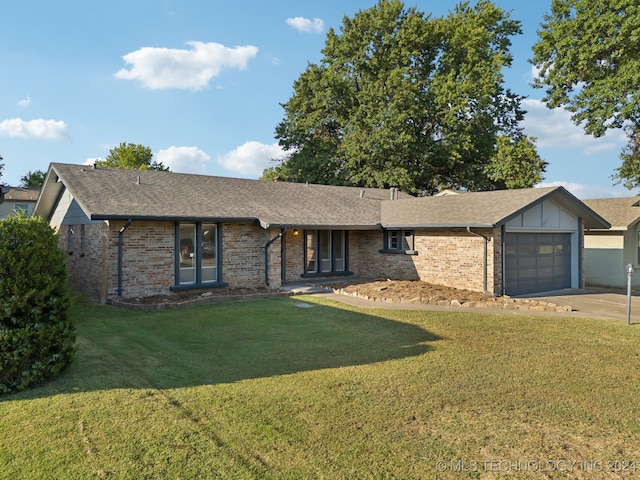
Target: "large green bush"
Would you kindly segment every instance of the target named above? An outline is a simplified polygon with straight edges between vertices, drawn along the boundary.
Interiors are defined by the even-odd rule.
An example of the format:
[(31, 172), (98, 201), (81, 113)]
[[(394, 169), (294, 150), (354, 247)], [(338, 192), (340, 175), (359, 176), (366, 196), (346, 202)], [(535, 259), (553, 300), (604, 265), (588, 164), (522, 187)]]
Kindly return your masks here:
[(0, 394), (23, 389), (56, 375), (71, 363), (74, 357), (76, 331), (69, 314), (71, 299), (68, 286), (64, 254), (58, 247), (55, 235), (47, 222), (37, 217), (16, 216), (0, 221)]

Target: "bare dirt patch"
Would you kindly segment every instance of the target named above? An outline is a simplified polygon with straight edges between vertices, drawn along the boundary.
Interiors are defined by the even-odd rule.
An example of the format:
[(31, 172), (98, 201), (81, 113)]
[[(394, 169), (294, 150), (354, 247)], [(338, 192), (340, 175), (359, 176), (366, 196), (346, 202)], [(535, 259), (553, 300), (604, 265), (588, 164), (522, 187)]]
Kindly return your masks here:
[(340, 286), (332, 285), (333, 291), (338, 294), (349, 295), (375, 302), (421, 304), (465, 307), (487, 309), (536, 311), (541, 312), (572, 312), (572, 306), (562, 306), (533, 299), (513, 299), (507, 296), (497, 297), (484, 293), (432, 284), (420, 281), (406, 281), (380, 280), (366, 283), (347, 284)]
[(343, 293), (350, 294), (357, 293), (358, 296), (366, 297), (373, 300), (382, 298), (391, 299), (403, 299), (407, 300), (416, 299), (420, 299), (434, 302), (456, 300), (461, 303), (488, 301), (493, 301), (495, 297), (483, 293), (431, 284), (420, 281), (401, 281), (386, 280), (342, 286)]

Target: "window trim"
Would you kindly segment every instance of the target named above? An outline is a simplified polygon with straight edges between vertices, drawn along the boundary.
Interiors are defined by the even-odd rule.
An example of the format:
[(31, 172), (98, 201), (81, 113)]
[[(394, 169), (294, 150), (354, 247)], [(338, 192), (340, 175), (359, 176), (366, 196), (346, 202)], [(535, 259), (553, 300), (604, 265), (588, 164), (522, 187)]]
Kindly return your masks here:
[[(415, 231), (411, 229), (399, 229), (395, 230), (384, 230), (383, 239), (383, 248), (379, 250), (379, 253), (414, 255), (418, 255), (418, 253), (415, 249)], [(410, 249), (398, 248), (391, 248), (392, 240), (394, 236), (398, 240), (408, 237), (410, 238)]]
[[(170, 288), (171, 291), (196, 289), (227, 287), (229, 283), (222, 281), (222, 224), (218, 222), (204, 221), (188, 221), (184, 222), (175, 222), (174, 233), (175, 246), (174, 251), (174, 277), (173, 284)], [(195, 268), (195, 282), (180, 284), (180, 230), (181, 225), (195, 225)], [(216, 281), (202, 282), (202, 226), (209, 224), (216, 225)]]

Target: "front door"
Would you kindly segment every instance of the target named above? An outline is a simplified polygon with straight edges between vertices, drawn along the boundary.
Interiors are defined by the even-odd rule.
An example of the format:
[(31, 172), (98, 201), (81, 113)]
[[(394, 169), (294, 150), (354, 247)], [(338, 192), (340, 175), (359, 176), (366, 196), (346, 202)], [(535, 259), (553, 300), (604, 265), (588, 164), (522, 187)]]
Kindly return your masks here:
[(344, 272), (348, 269), (346, 241), (347, 232), (343, 230), (307, 230), (305, 233), (305, 269), (304, 274), (318, 274), (318, 275)]

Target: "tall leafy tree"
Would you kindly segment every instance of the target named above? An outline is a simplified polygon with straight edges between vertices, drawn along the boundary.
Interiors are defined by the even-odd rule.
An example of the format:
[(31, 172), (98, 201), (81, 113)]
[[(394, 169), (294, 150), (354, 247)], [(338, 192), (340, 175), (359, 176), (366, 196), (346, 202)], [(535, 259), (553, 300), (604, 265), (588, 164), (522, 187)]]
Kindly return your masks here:
[(527, 188), (539, 183), (543, 180), (542, 172), (546, 169), (547, 163), (538, 154), (535, 147), (535, 138), (523, 136), (516, 139), (501, 136), (497, 138), (496, 149), (491, 161), (485, 168), (485, 172), (499, 189), (506, 189)]
[(27, 188), (41, 188), (44, 182), (46, 174), (45, 172), (40, 170), (30, 171), (25, 175), (21, 177), (21, 186)]
[(130, 169), (169, 171), (169, 168), (164, 166), (161, 162), (157, 162), (152, 159), (153, 155), (150, 148), (142, 145), (123, 142), (118, 146), (110, 150), (105, 160), (96, 160), (94, 164), (101, 166)]
[(535, 86), (546, 89), (545, 103), (552, 108), (564, 106), (571, 112), (573, 121), (578, 125), (583, 125), (586, 132), (596, 137), (604, 135), (609, 128), (625, 128), (629, 142), (620, 155), (622, 163), (612, 178), (630, 188), (640, 185), (640, 4), (635, 0), (553, 0), (550, 13), (546, 14), (540, 30), (538, 42), (534, 45), (532, 62), (539, 71)]
[[(276, 128), (276, 139), (291, 154), (280, 164), (264, 172), (263, 178), (387, 188), (394, 185), (405, 191), (427, 194), (449, 186), (472, 190), (503, 188), (509, 183), (501, 176), (505, 170), (496, 166), (501, 162), (514, 162), (504, 147), (498, 156), (498, 138), (505, 137), (509, 144), (533, 143), (518, 125), (525, 113), (520, 106), (522, 98), (504, 87), (502, 69), (511, 65), (510, 37), (520, 33), (520, 24), (490, 1), (481, 0), (473, 7), (464, 2), (445, 18), (432, 18), (414, 8), (406, 8), (400, 0), (380, 0), (375, 7), (357, 13), (353, 18), (344, 17), (340, 32), (329, 31), (320, 64), (310, 64), (294, 84), (294, 94), (283, 106), (286, 115)], [(546, 164), (540, 161), (534, 149), (519, 150), (518, 161), (530, 180), (540, 178)]]

